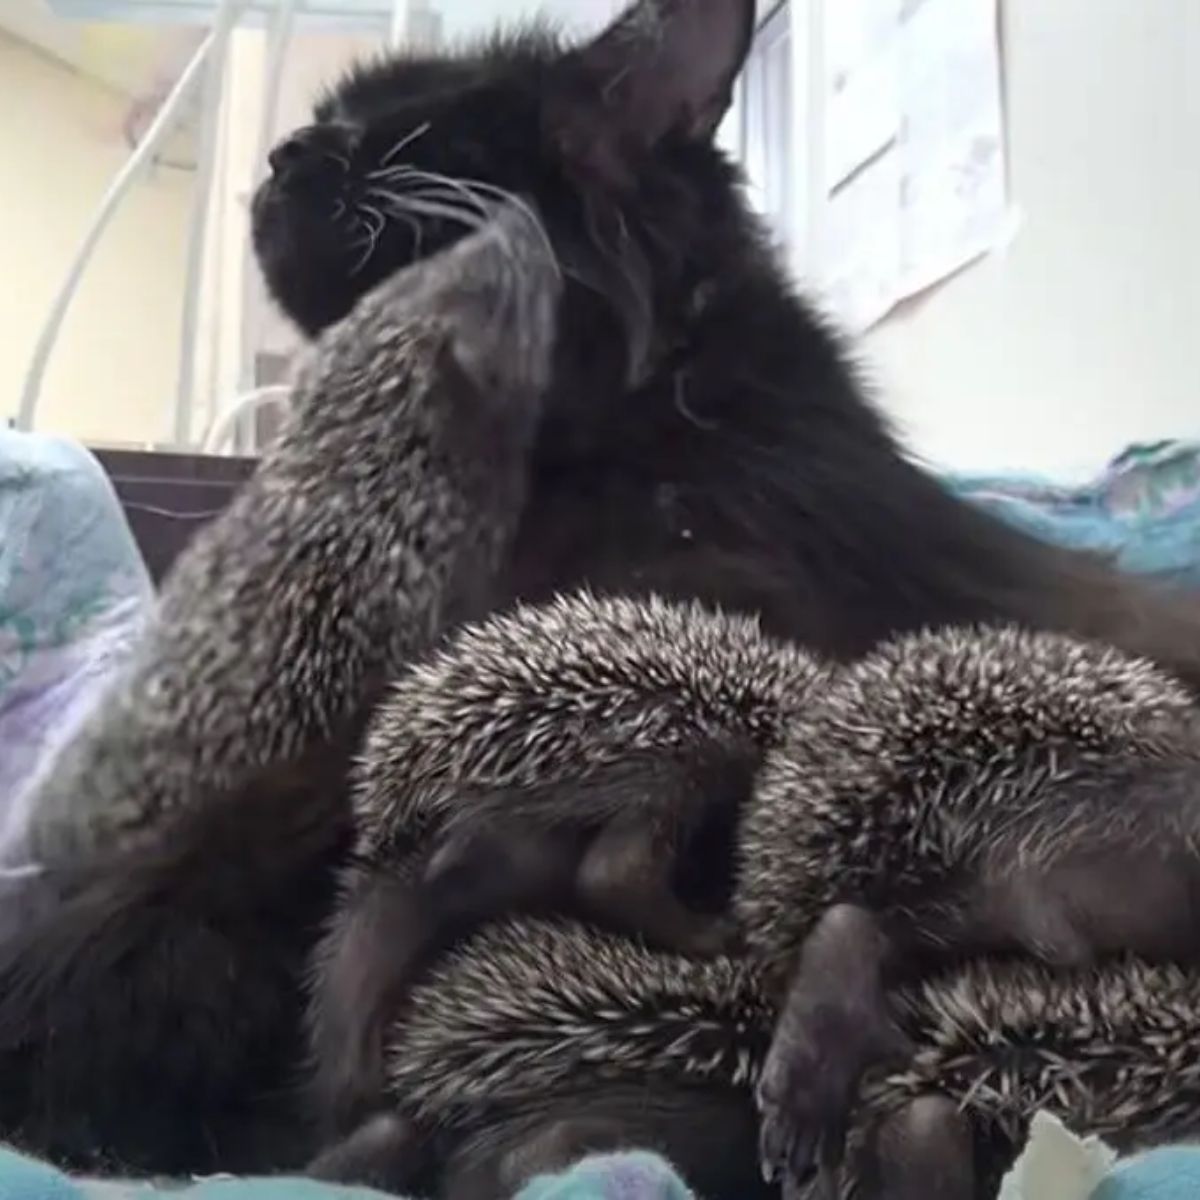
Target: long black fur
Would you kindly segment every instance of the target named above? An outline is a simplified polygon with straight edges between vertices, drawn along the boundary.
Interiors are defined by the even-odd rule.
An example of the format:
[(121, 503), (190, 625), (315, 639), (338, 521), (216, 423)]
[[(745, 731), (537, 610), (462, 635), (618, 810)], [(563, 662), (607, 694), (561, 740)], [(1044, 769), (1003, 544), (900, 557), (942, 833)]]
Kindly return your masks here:
[[(542, 421), (527, 509), (505, 577), (508, 597), (536, 601), (585, 582), (600, 592), (696, 598), (727, 609), (761, 613), (765, 629), (839, 658), (854, 656), (895, 631), (992, 618), (1094, 636), (1154, 659), (1200, 684), (1200, 610), (1130, 581), (1092, 558), (1045, 546), (961, 501), (910, 460), (869, 398), (843, 345), (787, 281), (746, 203), (738, 173), (707, 136), (713, 122), (686, 119), (705, 104), (718, 108), (747, 47), (751, 0), (641, 0), (622, 24), (582, 49), (565, 50), (545, 32), (498, 38), (461, 57), (385, 59), (356, 69), (319, 104), (308, 136), (345, 159), (317, 178), (295, 181), (284, 171), (262, 188), (255, 205), (255, 241), (268, 283), (282, 308), (311, 333), (347, 310), (362, 289), (401, 266), (418, 249), (411, 227), (391, 216), (363, 269), (352, 214), (383, 160), (461, 180), (481, 180), (533, 199), (567, 273), (554, 394)], [(458, 231), (445, 222), (424, 221), (420, 246), (425, 251)], [(655, 124), (653, 102), (679, 119)]]

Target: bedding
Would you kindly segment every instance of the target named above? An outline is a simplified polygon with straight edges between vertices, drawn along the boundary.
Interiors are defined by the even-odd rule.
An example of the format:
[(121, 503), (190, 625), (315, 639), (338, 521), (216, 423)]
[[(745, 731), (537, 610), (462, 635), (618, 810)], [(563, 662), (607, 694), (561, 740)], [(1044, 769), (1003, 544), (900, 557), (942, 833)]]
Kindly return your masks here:
[[(1036, 1122), (1027, 1155), (1004, 1182), (999, 1200), (1193, 1200), (1200, 1195), (1200, 1147), (1165, 1147), (1115, 1164), (1102, 1146), (1073, 1137), (1050, 1117)], [(341, 1187), (293, 1177), (251, 1178), (216, 1177), (162, 1186), (139, 1182), (69, 1176), (46, 1163), (0, 1148), (0, 1200), (165, 1200), (168, 1196), (178, 1200), (379, 1200), (381, 1194), (364, 1188)], [(563, 1173), (533, 1179), (519, 1194), (516, 1200), (693, 1200), (692, 1194), (667, 1162), (654, 1154), (632, 1151), (587, 1158)], [(1099, 1156), (1102, 1165), (1094, 1173), (1092, 1167)]]
[(1114, 559), (1123, 569), (1187, 587), (1200, 588), (1200, 441), (1173, 441), (1133, 445), (1124, 450), (1094, 479), (1082, 485), (1066, 485), (1041, 476), (1018, 473), (995, 475), (950, 475), (946, 481), (954, 491), (1005, 520), (1045, 540), (1070, 547), (1098, 552)]
[(1032, 1121), (1029, 1138), (1022, 1155), (1002, 1183), (998, 1200), (1186, 1200), (1200, 1196), (1200, 1147), (1165, 1146), (1121, 1160), (1106, 1144), (1094, 1137), (1078, 1137), (1048, 1112), (1039, 1112)]
[[(164, 1200), (168, 1196), (175, 1200), (378, 1200), (381, 1194), (364, 1188), (344, 1187), (293, 1177), (237, 1178), (222, 1176), (163, 1186), (140, 1182), (69, 1176), (46, 1163), (0, 1148), (0, 1200)], [(666, 1162), (654, 1154), (633, 1151), (587, 1158), (563, 1173), (534, 1179), (518, 1194), (518, 1200), (692, 1200), (691, 1194)]]
[(113, 489), (100, 465), (83, 447), (67, 439), (0, 429), (0, 747), (0, 866), (19, 857), (27, 794), (39, 768), (78, 724), (101, 685), (137, 635), (154, 597), (151, 582)]

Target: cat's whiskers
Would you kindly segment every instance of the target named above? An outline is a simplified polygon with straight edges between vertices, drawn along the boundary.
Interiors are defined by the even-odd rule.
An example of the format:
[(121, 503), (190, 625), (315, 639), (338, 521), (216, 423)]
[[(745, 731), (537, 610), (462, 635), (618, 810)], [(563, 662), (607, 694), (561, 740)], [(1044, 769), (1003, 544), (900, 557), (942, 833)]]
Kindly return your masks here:
[(472, 213), (486, 214), (487, 208), (478, 198), (459, 190), (417, 181), (417, 186), (388, 187), (377, 185), (366, 188), (364, 194), (396, 203), (411, 197), (441, 198), (447, 202)]
[[(367, 190), (386, 193), (401, 208), (410, 201), (441, 203), (464, 212), (463, 224), (472, 229), (483, 223), (489, 214), (487, 206), (465, 186), (455, 184), (447, 178), (407, 167), (396, 175), (395, 182), (401, 185), (397, 188), (376, 188)], [(468, 212), (472, 214), (472, 220), (468, 223), (464, 216)]]
[[(422, 172), (408, 172), (406, 181), (417, 185), (395, 190), (369, 187), (367, 194), (382, 201), (388, 212), (405, 219), (423, 215), (457, 222), (473, 233), (485, 227), (495, 208), (463, 185), (458, 185), (449, 179)], [(496, 308), (498, 320), (516, 291), (514, 284), (515, 255), (506, 234), (498, 230), (504, 252), (504, 263), (508, 269), (501, 280), (502, 290)]]
[(386, 219), (383, 213), (375, 206), (363, 204), (359, 208), (365, 222), (372, 231), (372, 235), (376, 238), (381, 234), (386, 223)]
[(449, 176), (416, 168), (410, 164), (401, 164), (384, 171), (373, 172), (369, 177), (388, 183), (401, 183), (412, 182), (448, 188), (490, 211), (498, 203), (510, 206), (523, 214), (537, 232), (556, 270), (561, 273), (562, 269), (553, 246), (539, 216), (528, 202), (516, 194), (490, 182), (469, 177)]
[(395, 217), (402, 221), (407, 227), (412, 235), (413, 243), (412, 255), (414, 259), (420, 258), (423, 244), (424, 228), (418, 217), (412, 213), (398, 208), (386, 199), (384, 211), (386, 216)]
[(378, 202), (385, 213), (399, 217), (424, 217), (444, 220), (459, 224), (471, 231), (478, 229), (486, 222), (486, 213), (456, 202), (454, 198), (443, 193), (425, 192), (390, 192), (379, 189), (370, 189), (369, 194)]
[[(357, 211), (372, 214), (375, 223), (368, 227), (364, 252), (352, 270), (355, 275), (366, 266), (377, 249), (379, 239), (389, 220), (403, 221), (413, 235), (414, 257), (420, 257), (426, 221), (439, 220), (461, 225), (469, 233), (482, 229), (501, 203), (521, 212), (536, 230), (556, 270), (561, 272), (561, 267), (541, 220), (526, 201), (501, 187), (481, 180), (453, 177), (420, 169), (408, 164), (387, 165), (388, 160), (429, 129), (427, 124), (414, 131), (389, 151), (380, 168), (365, 175), (363, 197)], [(506, 260), (511, 270), (516, 268), (517, 258), (505, 232), (501, 231)]]
[(432, 124), (430, 121), (425, 121), (398, 140), (386, 154), (380, 160), (381, 167), (387, 167), (401, 151), (413, 143), (430, 130)]
[[(361, 256), (351, 268), (350, 275), (357, 275), (367, 266), (378, 245), (379, 238), (386, 225), (386, 219), (382, 212), (376, 207), (360, 203), (355, 210), (355, 220), (362, 225), (366, 232), (365, 247)], [(357, 248), (356, 242), (351, 248)]]

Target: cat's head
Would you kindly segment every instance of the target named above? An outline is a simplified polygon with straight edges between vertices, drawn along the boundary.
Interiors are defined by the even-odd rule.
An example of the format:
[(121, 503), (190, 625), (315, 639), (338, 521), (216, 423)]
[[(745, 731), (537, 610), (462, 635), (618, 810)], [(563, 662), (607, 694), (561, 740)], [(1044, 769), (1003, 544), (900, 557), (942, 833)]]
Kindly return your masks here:
[(579, 335), (601, 339), (606, 328), (622, 340), (630, 363), (646, 355), (663, 322), (705, 275), (704, 246), (720, 241), (722, 222), (742, 226), (733, 172), (711, 143), (752, 39), (755, 0), (640, 0), (602, 34), (584, 45), (564, 46), (546, 31), (530, 30), (496, 39), (458, 57), (389, 57), (354, 69), (316, 106), (313, 123), (283, 140), (271, 154), (272, 173), (254, 199), (254, 244), (270, 290), (284, 311), (310, 336), (347, 313), (358, 298), (383, 278), (462, 235), (480, 219), (481, 207), (501, 189), (530, 203), (548, 231), (574, 298)]

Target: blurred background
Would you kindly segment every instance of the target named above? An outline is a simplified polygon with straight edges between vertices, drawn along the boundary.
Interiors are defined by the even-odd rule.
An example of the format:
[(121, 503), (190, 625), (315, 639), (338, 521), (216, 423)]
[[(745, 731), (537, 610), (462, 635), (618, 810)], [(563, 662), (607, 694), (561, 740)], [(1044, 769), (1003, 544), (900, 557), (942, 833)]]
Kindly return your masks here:
[[(943, 467), (975, 471), (1017, 466), (1069, 476), (1094, 470), (1130, 441), (1196, 436), (1200, 412), (1200, 5), (1193, 0), (793, 0), (760, 4), (758, 42), (721, 140), (748, 168), (753, 193), (798, 278), (856, 335), (883, 402), (923, 456)], [(582, 34), (609, 19), (620, 0), (307, 0), (282, 19), (273, 3), (254, 3), (115, 212), (75, 292), (37, 394), (32, 426), (99, 446), (196, 449), (237, 396), (284, 378), (297, 339), (263, 297), (247, 244), (247, 200), (261, 172), (263, 142), (305, 120), (314, 93), (354, 58), (392, 40), (445, 44), (506, 19), (544, 10)], [(101, 200), (209, 30), (218, 6), (200, 0), (0, 0), (0, 263), (0, 417), (17, 420), (39, 336)], [(950, 212), (939, 194), (975, 161), (981, 182)], [(221, 448), (253, 450), (253, 430), (242, 429)]]

